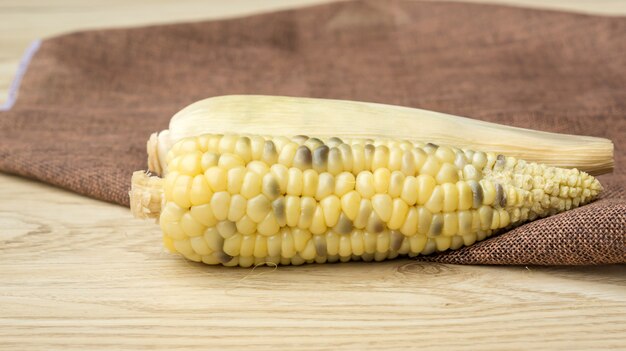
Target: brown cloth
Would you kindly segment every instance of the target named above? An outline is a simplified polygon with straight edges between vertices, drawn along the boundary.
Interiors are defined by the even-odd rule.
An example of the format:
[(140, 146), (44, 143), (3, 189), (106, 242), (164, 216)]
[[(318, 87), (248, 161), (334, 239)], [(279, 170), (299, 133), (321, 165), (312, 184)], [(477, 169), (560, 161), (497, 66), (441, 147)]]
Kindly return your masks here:
[(616, 172), (599, 178), (608, 190), (596, 203), (552, 217), (534, 222), (468, 248), (424, 258), (431, 261), (476, 264), (593, 264), (626, 262), (626, 201), (623, 190), (626, 177), (626, 18), (612, 18), (488, 5), (402, 1), (368, 1), (339, 3), (228, 20), (81, 32), (44, 40), (23, 79), (16, 105), (8, 112), (0, 113), (0, 170), (44, 181), (98, 199), (126, 205), (132, 171), (146, 168), (145, 143), (150, 133), (167, 128), (170, 117), (181, 108), (204, 97), (231, 94), (269, 94), (359, 100), (417, 107), (533, 129), (605, 137), (615, 141)]

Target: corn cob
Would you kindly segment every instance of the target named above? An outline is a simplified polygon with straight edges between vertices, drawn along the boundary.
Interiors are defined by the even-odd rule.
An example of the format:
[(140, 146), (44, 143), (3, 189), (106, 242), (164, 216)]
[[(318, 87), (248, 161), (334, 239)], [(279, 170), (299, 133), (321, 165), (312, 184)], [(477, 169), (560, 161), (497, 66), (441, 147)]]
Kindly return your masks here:
[(259, 264), (288, 264), (317, 263), (355, 260), (378, 261), (402, 255), (412, 256), (461, 248), (528, 221), (574, 208), (593, 200), (601, 190), (599, 182), (584, 172), (542, 165), (499, 154), (419, 142), (378, 139), (311, 138), (300, 135), (292, 138), (250, 135), (204, 135), (185, 138), (174, 144), (167, 157), (168, 168), (164, 178), (150, 176), (140, 170), (132, 175), (131, 206), (135, 216), (159, 218), (165, 246), (191, 260), (212, 264), (247, 267)]
[(274, 96), (234, 96), (214, 97), (196, 102), (178, 112), (171, 120), (169, 129), (152, 135), (148, 143), (149, 168), (152, 173), (161, 174), (166, 167), (168, 150), (178, 141), (184, 138), (208, 133), (225, 134), (295, 135), (304, 134), (325, 137), (339, 136), (345, 138), (383, 138), (394, 140), (428, 141), (442, 145), (453, 145), (465, 149), (488, 151), (548, 165), (566, 168), (576, 168), (594, 175), (610, 172), (613, 167), (613, 144), (609, 139), (550, 133), (501, 125), (419, 109), (361, 102)]

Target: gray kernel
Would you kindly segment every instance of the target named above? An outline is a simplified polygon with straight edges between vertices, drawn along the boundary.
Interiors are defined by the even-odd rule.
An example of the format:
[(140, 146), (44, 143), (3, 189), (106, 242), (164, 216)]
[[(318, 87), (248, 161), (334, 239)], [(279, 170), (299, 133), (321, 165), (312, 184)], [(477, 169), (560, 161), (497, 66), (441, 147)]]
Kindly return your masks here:
[(278, 223), (284, 225), (285, 225), (286, 221), (286, 212), (285, 201), (284, 197), (280, 197), (272, 202), (272, 209)]
[(371, 233), (379, 233), (383, 231), (385, 227), (385, 225), (383, 222), (374, 211), (372, 211), (369, 217), (368, 222), (366, 228), (367, 231)]
[(333, 230), (339, 234), (346, 234), (350, 233), (353, 229), (353, 222), (342, 212), (337, 223), (333, 229)]
[(233, 259), (233, 256), (231, 256), (221, 251), (215, 251), (213, 255), (220, 263), (225, 264), (229, 262)]
[(272, 140), (266, 140), (264, 144), (264, 155), (271, 156), (275, 156), (277, 157), (278, 155), (275, 144), (274, 143)]
[(322, 145), (316, 148), (315, 148), (312, 154), (312, 163), (313, 169), (318, 172), (322, 172), (326, 171), (328, 162), (329, 147), (325, 145)]
[(483, 200), (483, 190), (479, 183), (474, 181), (468, 181), (469, 186), (470, 185), (473, 195), (473, 208), (478, 208), (482, 206)]
[(504, 208), (506, 205), (507, 200), (506, 199), (506, 195), (503, 188), (501, 184), (497, 183), (495, 185), (496, 195), (495, 199), (495, 203)]
[(394, 230), (390, 232), (390, 249), (394, 251), (399, 251), (402, 246), (403, 241), (405, 237), (404, 236), (403, 234), (398, 231)]
[(300, 168), (301, 170), (305, 170), (311, 168), (312, 164), (312, 154), (309, 148), (303, 145), (297, 148), (294, 158), (293, 162), (294, 166)]
[(439, 214), (433, 216), (431, 223), (429, 234), (429, 236), (437, 236), (441, 235), (443, 227), (444, 222), (443, 220), (443, 216)]
[(317, 256), (321, 256), (323, 257), (327, 255), (327, 245), (325, 237), (322, 235), (314, 235), (313, 237), (314, 243), (316, 250)]

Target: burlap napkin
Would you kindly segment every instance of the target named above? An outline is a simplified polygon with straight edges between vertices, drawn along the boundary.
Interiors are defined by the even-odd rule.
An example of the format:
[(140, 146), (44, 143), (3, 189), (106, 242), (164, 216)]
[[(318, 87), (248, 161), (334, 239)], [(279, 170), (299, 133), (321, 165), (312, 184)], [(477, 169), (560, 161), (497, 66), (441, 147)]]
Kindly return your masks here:
[(44, 40), (32, 59), (21, 84), (15, 105), (7, 112), (0, 113), (0, 170), (44, 181), (98, 199), (128, 205), (127, 193), (132, 171), (146, 168), (145, 142), (151, 132), (166, 128), (170, 117), (181, 108), (198, 99), (219, 95), (246, 93), (303, 96), (360, 100), (418, 107), (534, 129), (608, 137), (615, 142), (616, 172), (599, 178), (608, 190), (602, 198), (591, 205), (528, 224), (469, 248), (425, 258), (431, 261), (476, 264), (593, 264), (626, 262), (626, 200), (622, 189), (626, 178), (624, 145), (626, 141), (626, 19), (601, 17), (486, 5), (392, 1), (341, 2), (340, 3), (229, 20), (74, 33)]

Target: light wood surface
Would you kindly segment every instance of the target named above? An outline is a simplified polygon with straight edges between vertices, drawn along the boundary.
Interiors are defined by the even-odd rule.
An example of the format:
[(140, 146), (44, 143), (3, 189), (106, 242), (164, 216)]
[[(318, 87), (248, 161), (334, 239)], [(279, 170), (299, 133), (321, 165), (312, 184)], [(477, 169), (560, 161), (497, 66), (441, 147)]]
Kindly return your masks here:
[[(569, 350), (624, 349), (626, 342), (626, 271), (623, 266), (579, 267), (508, 267), (443, 265), (403, 260), (371, 264), (361, 263), (249, 269), (230, 269), (193, 264), (163, 251), (158, 226), (130, 218), (129, 209), (89, 199), (36, 182), (0, 174), (0, 350), (199, 349), (333, 350), (376, 349), (565, 349)], [(268, 1), (242, 0), (213, 2), (201, 1), (94, 1), (65, 0), (53, 1), (0, 1), (0, 102), (3, 98), (22, 52), (31, 40), (71, 30), (230, 16), (323, 1)], [(579, 1), (570, 6), (564, 1), (519, 1), (505, 2), (613, 14), (626, 13), (625, 1)]]

